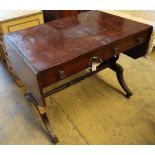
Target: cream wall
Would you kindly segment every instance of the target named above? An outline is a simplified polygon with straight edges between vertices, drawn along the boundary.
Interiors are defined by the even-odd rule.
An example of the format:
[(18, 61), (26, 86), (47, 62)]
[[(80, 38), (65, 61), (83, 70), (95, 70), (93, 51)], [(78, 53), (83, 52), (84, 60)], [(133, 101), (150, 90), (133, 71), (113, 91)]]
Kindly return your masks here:
[(149, 20), (154, 20), (155, 22), (155, 10), (121, 10), (121, 12), (127, 13), (133, 15), (133, 16), (137, 16), (148, 19)]

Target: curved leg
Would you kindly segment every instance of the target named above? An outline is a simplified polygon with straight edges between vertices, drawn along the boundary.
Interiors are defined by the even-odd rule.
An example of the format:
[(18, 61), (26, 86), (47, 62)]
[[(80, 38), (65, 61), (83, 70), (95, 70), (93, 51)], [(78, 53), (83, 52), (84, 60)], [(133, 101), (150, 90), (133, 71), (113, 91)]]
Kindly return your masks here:
[(44, 107), (39, 105), (38, 103), (34, 98), (29, 92), (26, 92), (25, 95), (24, 95), (27, 100), (35, 104), (35, 108), (36, 107), (38, 111), (45, 126), (47, 131), (47, 133), (49, 136), (51, 141), (55, 144), (58, 142), (58, 139), (54, 133), (52, 129), (48, 118)]
[(117, 77), (118, 81), (123, 89), (126, 93), (126, 97), (129, 97), (133, 95), (133, 94), (126, 84), (123, 76), (123, 70), (122, 66), (116, 63), (114, 64), (111, 66), (110, 65), (110, 69), (111, 69), (116, 72)]
[(48, 118), (46, 113), (45, 108), (38, 105), (37, 109), (45, 126), (48, 134), (50, 138), (50, 139), (55, 145), (58, 141), (58, 140), (52, 129)]

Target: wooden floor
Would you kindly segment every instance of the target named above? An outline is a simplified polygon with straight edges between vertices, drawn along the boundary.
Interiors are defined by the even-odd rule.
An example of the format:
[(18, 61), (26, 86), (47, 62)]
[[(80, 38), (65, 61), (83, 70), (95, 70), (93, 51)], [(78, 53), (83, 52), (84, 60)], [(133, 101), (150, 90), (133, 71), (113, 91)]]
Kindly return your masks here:
[[(155, 144), (155, 63), (151, 60), (143, 58), (136, 60), (134, 60), (122, 54), (119, 62), (124, 68), (125, 78), (130, 88), (134, 94), (130, 99), (126, 99), (123, 94), (123, 92), (116, 79), (115, 73), (108, 69), (105, 70), (92, 77), (53, 95), (47, 98), (47, 111), (50, 121), (52, 124), (55, 132), (59, 139), (59, 144)], [(44, 127), (36, 110), (32, 104), (27, 102), (23, 97), (24, 89), (18, 88), (14, 80), (6, 70), (4, 65), (0, 62), (0, 144), (51, 144), (44, 130)]]

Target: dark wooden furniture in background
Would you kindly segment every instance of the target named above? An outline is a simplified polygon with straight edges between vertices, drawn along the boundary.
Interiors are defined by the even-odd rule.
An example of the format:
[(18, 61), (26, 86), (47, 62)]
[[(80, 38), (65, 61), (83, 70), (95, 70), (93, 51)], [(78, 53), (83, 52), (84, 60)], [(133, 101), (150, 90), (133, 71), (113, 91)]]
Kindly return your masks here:
[(44, 21), (47, 22), (61, 18), (68, 17), (70, 16), (79, 14), (79, 13), (87, 11), (88, 10), (43, 10)]
[[(97, 11), (89, 11), (77, 15), (57, 20), (28, 29), (6, 35), (4, 39), (5, 44), (11, 63), (17, 74), (25, 84), (29, 92), (25, 93), (25, 97), (32, 101), (36, 106), (45, 125), (52, 142), (56, 143), (57, 139), (50, 126), (45, 109), (46, 104), (45, 97), (84, 79), (108, 67), (109, 68), (116, 72), (117, 77), (120, 84), (126, 93), (127, 98), (132, 95), (132, 93), (124, 82), (123, 75), (123, 69), (117, 62), (120, 53), (124, 53), (134, 58), (138, 58), (146, 54), (152, 30), (152, 26), (130, 20), (109, 14)], [(70, 81), (55, 89), (45, 93), (44, 94), (42, 89), (74, 74), (82, 71), (88, 69), (88, 73), (71, 81)]]

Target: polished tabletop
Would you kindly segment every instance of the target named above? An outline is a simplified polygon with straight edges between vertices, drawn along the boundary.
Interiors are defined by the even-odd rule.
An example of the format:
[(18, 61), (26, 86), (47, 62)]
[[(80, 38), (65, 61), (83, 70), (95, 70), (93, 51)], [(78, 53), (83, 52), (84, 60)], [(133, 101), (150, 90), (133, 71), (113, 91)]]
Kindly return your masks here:
[(81, 14), (60, 19), (31, 28), (11, 33), (5, 36), (6, 39), (10, 40), (15, 47), (19, 49), (20, 54), (22, 54), (35, 69), (39, 71), (48, 68), (52, 67), (70, 60), (74, 58), (95, 50), (100, 49), (106, 46), (129, 36), (135, 34), (148, 28), (148, 25), (140, 23), (127, 19), (116, 16), (102, 12), (98, 11), (88, 11)]

